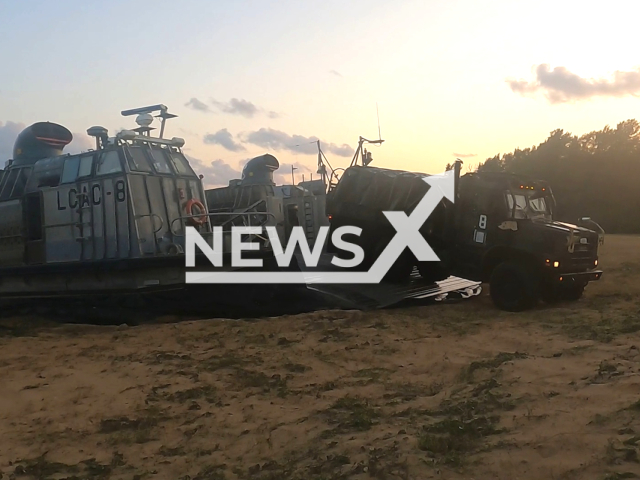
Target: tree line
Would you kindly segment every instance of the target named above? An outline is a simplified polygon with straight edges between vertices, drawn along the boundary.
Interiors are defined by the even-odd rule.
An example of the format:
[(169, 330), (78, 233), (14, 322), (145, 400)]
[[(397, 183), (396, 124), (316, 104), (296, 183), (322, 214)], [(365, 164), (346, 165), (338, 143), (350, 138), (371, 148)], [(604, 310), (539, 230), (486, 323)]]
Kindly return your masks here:
[(552, 131), (547, 139), (538, 145), (489, 158), (477, 167), (477, 171), (501, 171), (531, 176), (549, 182), (557, 202), (555, 216), (557, 220), (575, 223), (580, 217), (588, 216), (597, 222), (609, 233), (640, 233), (640, 125), (637, 120), (631, 119), (619, 123), (614, 129), (606, 125), (602, 130), (590, 132), (579, 137), (560, 129)]

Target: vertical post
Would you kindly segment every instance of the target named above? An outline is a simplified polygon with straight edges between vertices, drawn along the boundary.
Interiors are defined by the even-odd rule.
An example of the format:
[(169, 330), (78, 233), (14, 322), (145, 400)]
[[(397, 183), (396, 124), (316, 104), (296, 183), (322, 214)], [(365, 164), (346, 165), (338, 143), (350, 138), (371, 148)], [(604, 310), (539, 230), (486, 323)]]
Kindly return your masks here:
[(357, 164), (357, 159), (360, 153), (361, 153), (363, 141), (364, 141), (363, 137), (360, 136), (359, 139), (358, 146), (355, 153), (350, 165), (351, 166), (353, 166)]
[(320, 144), (320, 140), (317, 140), (318, 156), (318, 168), (317, 173), (320, 174), (322, 181), (326, 191), (326, 187), (327, 183), (327, 178), (326, 167), (322, 159), (323, 154), (321, 150)]
[(317, 162), (318, 166), (318, 172), (320, 172), (323, 164), (322, 159), (322, 157), (320, 145), (320, 141), (319, 139), (317, 140), (318, 156)]
[(296, 168), (292, 165), (291, 168), (292, 182), (292, 186), (296, 185), (295, 184), (294, 170), (298, 169)]
[(446, 205), (445, 216), (446, 225), (444, 230), (445, 240), (448, 244), (452, 245), (455, 243), (458, 217), (457, 212), (460, 208), (459, 193), (459, 183), (461, 168), (463, 162), (457, 158), (453, 165), (454, 181), (454, 201), (453, 205)]
[(454, 176), (455, 180), (454, 189), (454, 197), (457, 203), (458, 200), (459, 188), (459, 181), (462, 165), (463, 164), (462, 160), (461, 160), (457, 158), (455, 162), (454, 163)]
[(166, 107), (162, 108), (161, 107), (161, 111), (160, 115), (162, 119), (161, 124), (160, 134), (159, 138), (161, 138), (162, 139), (164, 134), (165, 124), (167, 117), (164, 115), (168, 112), (167, 111)]

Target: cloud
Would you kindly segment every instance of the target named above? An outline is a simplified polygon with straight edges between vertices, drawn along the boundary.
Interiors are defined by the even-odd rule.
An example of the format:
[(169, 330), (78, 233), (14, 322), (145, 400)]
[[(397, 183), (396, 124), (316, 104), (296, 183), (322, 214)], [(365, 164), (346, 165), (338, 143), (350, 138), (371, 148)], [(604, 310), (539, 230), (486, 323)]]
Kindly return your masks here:
[(241, 173), (222, 160), (218, 159), (208, 162), (189, 156), (186, 156), (197, 174), (201, 174), (204, 175), (204, 182), (209, 187), (227, 186), (230, 180), (240, 178)]
[[(317, 148), (316, 143), (319, 139), (315, 136), (309, 137), (298, 135), (290, 135), (284, 132), (268, 128), (262, 128), (258, 130), (244, 135), (245, 142), (265, 148), (276, 150), (285, 150), (297, 154), (310, 154), (317, 153)], [(354, 149), (347, 144), (337, 145), (333, 143), (327, 143), (321, 142), (321, 147), (325, 152), (334, 154), (339, 156), (348, 157), (353, 155)]]
[(260, 114), (264, 115), (271, 119), (281, 118), (281, 114), (273, 110), (267, 110), (258, 106), (247, 100), (243, 99), (233, 98), (226, 102), (222, 102), (214, 99), (210, 99), (210, 105), (202, 101), (197, 98), (193, 97), (185, 105), (185, 106), (198, 111), (206, 113), (213, 113), (214, 111), (211, 106), (215, 107), (215, 110), (228, 114), (242, 116), (246, 118), (252, 118)]
[(344, 76), (341, 73), (335, 70), (330, 70), (329, 73), (335, 76), (342, 78)]
[(205, 135), (203, 141), (207, 144), (212, 144), (219, 145), (230, 151), (236, 152), (245, 150), (245, 147), (238, 143), (234, 141), (233, 137), (229, 131), (225, 128), (220, 130), (213, 134), (209, 134)]
[(251, 102), (243, 99), (232, 98), (229, 102), (220, 102), (212, 99), (212, 104), (214, 105), (223, 112), (235, 115), (240, 115), (250, 119), (262, 110)]
[(468, 154), (462, 153), (455, 153), (455, 151), (452, 155), (455, 157), (462, 158), (469, 158), (477, 156), (477, 154), (475, 153), (466, 153)]
[(210, 107), (205, 103), (194, 97), (193, 96), (185, 105), (185, 106), (201, 112), (210, 112)]
[(64, 149), (65, 153), (74, 154), (84, 152), (90, 149), (95, 149), (96, 147), (95, 140), (91, 137), (90, 137), (85, 133), (72, 133), (73, 137), (72, 142)]
[(541, 64), (535, 67), (535, 80), (531, 81), (511, 79), (506, 80), (510, 88), (513, 92), (523, 96), (542, 92), (550, 103), (554, 104), (563, 103), (570, 103), (595, 97), (614, 97), (635, 96), (640, 94), (640, 68), (629, 71), (615, 71), (610, 78), (584, 78), (570, 71), (565, 67), (556, 67), (552, 69), (548, 64)]
[(4, 168), (4, 162), (12, 158), (13, 154), (13, 148), (15, 140), (18, 135), (26, 126), (25, 124), (8, 121), (4, 124), (0, 121), (0, 168)]
[[(281, 163), (279, 168), (274, 175), (274, 181), (278, 184), (291, 185), (292, 179), (292, 166), (296, 169), (293, 171), (296, 184), (302, 181), (302, 174), (308, 182), (311, 178), (311, 173), (315, 174), (315, 170), (306, 165), (299, 162), (294, 162), (292, 163)], [(319, 174), (315, 179), (320, 179)]]

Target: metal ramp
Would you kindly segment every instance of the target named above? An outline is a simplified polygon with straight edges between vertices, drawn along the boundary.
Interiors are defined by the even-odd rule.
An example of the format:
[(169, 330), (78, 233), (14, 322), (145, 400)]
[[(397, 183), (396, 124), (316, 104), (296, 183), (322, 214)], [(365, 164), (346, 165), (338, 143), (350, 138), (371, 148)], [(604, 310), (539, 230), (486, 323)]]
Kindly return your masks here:
[[(452, 276), (436, 283), (424, 281), (415, 268), (408, 282), (398, 284), (382, 282), (378, 284), (319, 284), (307, 285), (307, 289), (320, 293), (334, 301), (338, 307), (365, 310), (383, 308), (406, 301), (432, 299), (436, 301), (442, 301), (451, 294), (464, 298), (479, 295), (482, 291), (480, 282)], [(323, 254), (317, 268), (327, 271), (336, 269)], [(305, 267), (303, 259), (299, 257), (298, 264), (300, 269), (310, 271), (315, 269)]]

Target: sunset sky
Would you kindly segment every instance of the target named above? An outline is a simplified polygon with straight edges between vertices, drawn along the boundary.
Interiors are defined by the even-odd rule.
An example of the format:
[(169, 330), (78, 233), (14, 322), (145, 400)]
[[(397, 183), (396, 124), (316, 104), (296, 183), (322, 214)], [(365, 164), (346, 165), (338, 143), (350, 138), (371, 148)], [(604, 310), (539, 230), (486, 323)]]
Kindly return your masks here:
[(92, 125), (103, 125), (113, 133), (133, 126), (133, 118), (120, 117), (120, 110), (161, 103), (180, 117), (169, 122), (167, 135), (185, 137), (187, 152), (209, 185), (220, 185), (235, 177), (247, 159), (270, 151), (284, 164), (283, 175), (293, 162), (306, 175), (315, 170), (314, 139), (319, 138), (334, 168), (348, 164), (359, 135), (377, 139), (376, 102), (385, 145), (372, 148), (376, 166), (437, 173), (458, 156), (470, 166), (496, 154), (541, 143), (557, 127), (578, 135), (631, 118), (640, 118), (640, 76), (637, 41), (640, 1), (522, 1), (512, 0), (384, 1), (380, 0), (216, 1), (195, 0), (140, 2), (113, 0), (105, 2), (24, 0), (0, 2), (0, 162), (10, 158), (14, 138), (24, 126), (41, 120), (63, 124), (76, 135), (74, 148), (81, 149), (92, 145), (83, 133)]

